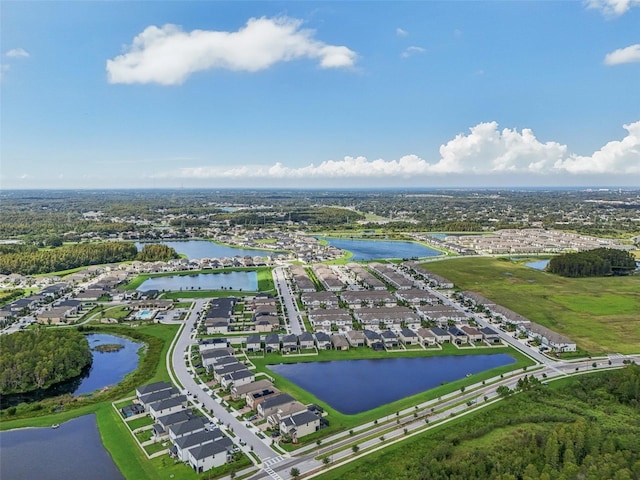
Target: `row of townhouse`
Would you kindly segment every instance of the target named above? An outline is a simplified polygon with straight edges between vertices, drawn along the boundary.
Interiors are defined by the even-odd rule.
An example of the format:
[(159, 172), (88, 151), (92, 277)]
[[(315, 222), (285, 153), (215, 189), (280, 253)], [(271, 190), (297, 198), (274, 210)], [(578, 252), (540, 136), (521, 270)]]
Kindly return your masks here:
[(309, 408), (288, 394), (280, 392), (269, 380), (264, 379), (243, 385), (231, 387), (231, 395), (234, 400), (245, 399), (247, 406), (256, 413), (259, 418), (267, 421), (269, 426), (278, 428), (281, 435), (287, 435), (295, 442), (303, 437), (319, 430), (323, 424), (317, 408)]
[(366, 288), (376, 290), (386, 290), (387, 288), (386, 284), (374, 275), (368, 270), (360, 264), (351, 263), (346, 266), (352, 273), (355, 277), (356, 281)]
[[(199, 343), (202, 366), (206, 368), (213, 373), (214, 379), (225, 389), (229, 388), (234, 385), (243, 385), (255, 381), (255, 373), (248, 368), (245, 364), (239, 361), (235, 355), (234, 349), (228, 346), (228, 342), (225, 346), (211, 348), (212, 344), (209, 340), (222, 340), (226, 343), (225, 339), (209, 339)], [(212, 345), (224, 345), (221, 341)]]
[(170, 455), (191, 466), (195, 472), (200, 473), (225, 464), (232, 458), (233, 453), (237, 450), (230, 438), (224, 435), (222, 431), (205, 418), (194, 414), (187, 406), (186, 396), (182, 395), (169, 382), (159, 382), (143, 386), (136, 388), (137, 403), (133, 406), (125, 407), (122, 413), (126, 417), (129, 410), (137, 405), (137, 414), (148, 413), (155, 421), (152, 431), (154, 441), (161, 441), (169, 440), (172, 444), (169, 450)]
[(482, 305), (493, 317), (505, 322), (513, 324), (522, 332), (538, 340), (548, 349), (559, 352), (572, 352), (576, 351), (577, 347), (576, 343), (571, 339), (556, 332), (548, 328), (531, 321), (525, 317), (503, 306), (497, 304), (481, 295), (471, 291), (465, 291), (460, 294), (464, 300), (468, 300), (474, 305)]
[(446, 278), (432, 272), (417, 263), (412, 261), (403, 262), (402, 267), (408, 269), (417, 278), (424, 281), (434, 288), (441, 289), (450, 289), (454, 288), (454, 283)]
[(394, 267), (388, 264), (372, 263), (368, 265), (374, 272), (395, 288), (399, 290), (407, 290), (413, 288), (415, 285), (415, 279), (399, 271)]
[(327, 291), (333, 292), (337, 292), (343, 290), (346, 286), (345, 284), (332, 269), (331, 267), (326, 265), (320, 264), (316, 264), (312, 266), (314, 274), (318, 280), (323, 286)]
[(313, 282), (310, 278), (306, 270), (303, 266), (297, 265), (292, 265), (289, 270), (290, 277), (298, 291), (303, 292), (315, 292), (316, 288)]

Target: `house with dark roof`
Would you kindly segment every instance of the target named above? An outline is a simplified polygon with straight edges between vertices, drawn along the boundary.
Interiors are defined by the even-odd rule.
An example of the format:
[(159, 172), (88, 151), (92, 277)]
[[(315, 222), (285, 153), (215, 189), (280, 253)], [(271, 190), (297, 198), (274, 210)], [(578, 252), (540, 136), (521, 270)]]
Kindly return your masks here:
[(380, 334), (371, 330), (364, 330), (364, 335), (367, 346), (375, 350), (384, 350), (384, 343), (382, 338)]
[(262, 350), (262, 343), (260, 335), (249, 335), (246, 340), (246, 351), (249, 352), (261, 352)]
[(428, 329), (435, 335), (435, 336), (438, 343), (449, 343), (451, 342), (451, 338), (449, 333), (445, 330), (439, 327), (432, 327)]
[(399, 336), (400, 341), (406, 345), (412, 345), (419, 344), (420, 340), (416, 332), (410, 329), (406, 328), (401, 328)]
[(149, 405), (149, 412), (153, 419), (157, 419), (158, 417), (170, 414), (178, 411), (185, 408), (187, 403), (187, 398), (183, 395), (179, 395), (168, 399), (153, 403)]
[(247, 370), (247, 366), (240, 362), (237, 362), (219, 366), (213, 366), (213, 373), (214, 377), (217, 382), (221, 382), (223, 377), (231, 373), (243, 370)]
[(200, 353), (211, 350), (229, 348), (230, 346), (228, 340), (224, 338), (207, 338), (209, 339), (204, 339), (199, 342), (199, 349)]
[(297, 340), (299, 344), (301, 350), (304, 349), (313, 349), (315, 346), (315, 340), (312, 334), (308, 332), (304, 332), (299, 335), (298, 336)]
[(264, 419), (273, 414), (277, 412), (279, 408), (281, 408), (287, 404), (297, 401), (290, 395), (285, 393), (281, 393), (281, 394), (268, 399), (258, 405), (257, 412), (260, 417)]
[(153, 403), (173, 397), (179, 395), (180, 393), (174, 386), (172, 388), (155, 392), (140, 396), (138, 399), (139, 402), (145, 410), (148, 410), (148, 406)]
[(265, 337), (265, 349), (266, 353), (276, 352), (280, 351), (280, 339), (278, 334), (270, 334)]
[(213, 442), (204, 444), (188, 451), (188, 462), (196, 473), (201, 473), (223, 465), (231, 458), (233, 450), (233, 442), (227, 437), (223, 437)]
[(331, 349), (331, 337), (327, 333), (323, 332), (315, 332), (314, 336), (315, 338), (315, 343), (319, 351), (320, 350), (327, 350)]
[(138, 398), (151, 393), (158, 392), (164, 390), (168, 390), (174, 387), (171, 383), (162, 381), (164, 382), (158, 382), (150, 384), (140, 386), (136, 388), (136, 394)]
[(131, 404), (121, 408), (121, 412), (124, 418), (128, 418), (141, 414), (145, 411), (143, 406), (139, 404)]
[(171, 426), (186, 422), (194, 418), (194, 415), (189, 408), (188, 410), (183, 410), (167, 415), (158, 418), (153, 427), (153, 433), (155, 440), (167, 436), (168, 436), (168, 430)]
[(393, 331), (389, 330), (383, 330), (380, 335), (384, 344), (385, 348), (389, 349), (398, 348), (399, 344), (398, 337)]
[(308, 410), (306, 410), (284, 417), (280, 422), (280, 433), (283, 435), (289, 435), (295, 444), (298, 440), (298, 439), (315, 432), (320, 429), (320, 418), (314, 413)]
[(251, 371), (247, 369), (240, 370), (224, 375), (221, 379), (221, 384), (222, 388), (226, 389), (233, 385), (242, 385), (252, 383), (255, 379), (255, 374)]
[(483, 340), (489, 343), (501, 343), (500, 337), (499, 333), (490, 327), (485, 327), (481, 329), (480, 330), (480, 331), (483, 337)]
[(265, 401), (270, 398), (277, 396), (281, 393), (277, 388), (273, 387), (269, 387), (258, 391), (247, 393), (245, 397), (246, 399), (247, 405), (251, 410), (256, 410), (259, 404)]
[(184, 462), (188, 461), (188, 453), (191, 449), (199, 447), (203, 445), (211, 443), (219, 439), (226, 438), (218, 428), (216, 428), (209, 431), (204, 430), (177, 438), (174, 442), (174, 447), (169, 451), (179, 459)]
[(298, 337), (294, 334), (287, 334), (282, 339), (282, 350), (285, 352), (293, 352), (298, 350)]
[(169, 438), (174, 441), (178, 438), (204, 431), (206, 426), (209, 422), (204, 418), (199, 416), (195, 416), (187, 421), (173, 424), (168, 427)]
[(451, 342), (456, 345), (460, 345), (468, 342), (468, 337), (466, 333), (462, 330), (457, 327), (453, 326), (448, 329), (448, 331), (450, 336)]

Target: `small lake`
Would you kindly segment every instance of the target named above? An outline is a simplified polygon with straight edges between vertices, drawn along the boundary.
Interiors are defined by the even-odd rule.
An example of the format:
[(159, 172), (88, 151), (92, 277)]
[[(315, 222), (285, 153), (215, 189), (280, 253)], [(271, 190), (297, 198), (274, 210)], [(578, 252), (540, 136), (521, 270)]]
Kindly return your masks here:
[[(235, 248), (204, 240), (190, 240), (188, 241), (180, 241), (158, 242), (175, 249), (179, 254), (183, 254), (189, 259), (216, 258), (231, 258), (237, 256), (254, 256), (267, 257), (273, 255), (274, 251), (251, 249)], [(136, 242), (137, 249), (141, 250), (146, 243)]]
[[(98, 333), (86, 335), (92, 350), (93, 362), (90, 368), (86, 369), (81, 375), (71, 380), (57, 384), (45, 390), (40, 390), (26, 394), (17, 394), (3, 395), (1, 399), (1, 408), (17, 405), (22, 402), (32, 402), (55, 396), (66, 394), (80, 395), (93, 392), (107, 386), (115, 385), (124, 379), (126, 375), (137, 368), (139, 359), (138, 350), (144, 345), (124, 337)], [(107, 352), (100, 352), (92, 349), (102, 344), (120, 344), (125, 347), (117, 351)]]
[(547, 260), (538, 260), (524, 263), (524, 265), (529, 266), (527, 267), (533, 268), (539, 270), (544, 270), (547, 266), (550, 260), (546, 259)]
[(257, 272), (253, 271), (232, 271), (230, 272), (205, 274), (162, 276), (149, 278), (138, 287), (138, 291), (156, 290), (161, 291), (214, 290), (257, 291), (258, 287)]
[(45, 480), (75, 479), (110, 480), (124, 480), (123, 476), (102, 444), (94, 415), (86, 415), (61, 424), (58, 429), (46, 428), (31, 428), (0, 432), (0, 443), (2, 447), (2, 461), (0, 465), (0, 477), (4, 479), (19, 480), (30, 480), (34, 479)]
[(464, 378), (468, 373), (472, 374), (514, 363), (516, 359), (506, 354), (488, 354), (483, 355), (449, 356), (355, 360), (269, 365), (269, 369), (293, 382), (343, 414), (357, 414), (439, 386), (444, 382), (450, 382)]
[(417, 243), (401, 241), (363, 240), (321, 237), (322, 240), (326, 240), (331, 246), (354, 253), (350, 260), (358, 261), (362, 261), (391, 258), (417, 258), (437, 256), (443, 253)]

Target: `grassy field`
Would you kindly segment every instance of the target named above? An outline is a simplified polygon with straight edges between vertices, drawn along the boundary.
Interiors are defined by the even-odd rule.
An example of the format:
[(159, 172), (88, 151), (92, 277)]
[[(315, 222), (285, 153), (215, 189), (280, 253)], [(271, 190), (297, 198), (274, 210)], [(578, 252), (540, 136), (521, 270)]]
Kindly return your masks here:
[(640, 276), (571, 279), (558, 276), (521, 265), (507, 259), (495, 258), (461, 258), (424, 264), (425, 268), (452, 280), (458, 288), (477, 292), (500, 304), (577, 342), (578, 347), (592, 354), (599, 354), (611, 352), (628, 353), (640, 353)]
[[(275, 386), (283, 391), (290, 393), (293, 397), (305, 404), (314, 403), (321, 406), (328, 412), (331, 425), (327, 430), (323, 430), (325, 435), (341, 430), (347, 430), (363, 423), (394, 414), (399, 411), (428, 400), (434, 399), (451, 392), (458, 390), (462, 387), (514, 370), (534, 364), (530, 360), (511, 348), (491, 348), (459, 349), (451, 345), (445, 345), (442, 350), (411, 350), (396, 353), (378, 352), (366, 347), (354, 348), (344, 352), (331, 350), (325, 351), (320, 351), (318, 356), (303, 357), (299, 356), (285, 356), (278, 354), (268, 354), (261, 358), (251, 358), (259, 371), (264, 371), (276, 379)], [(283, 363), (292, 363), (379, 358), (439, 356), (446, 355), (463, 355), (484, 354), (489, 353), (507, 353), (516, 358), (516, 363), (479, 373), (463, 379), (445, 384), (432, 389), (362, 413), (351, 415), (342, 414), (292, 382), (270, 370), (267, 365)]]

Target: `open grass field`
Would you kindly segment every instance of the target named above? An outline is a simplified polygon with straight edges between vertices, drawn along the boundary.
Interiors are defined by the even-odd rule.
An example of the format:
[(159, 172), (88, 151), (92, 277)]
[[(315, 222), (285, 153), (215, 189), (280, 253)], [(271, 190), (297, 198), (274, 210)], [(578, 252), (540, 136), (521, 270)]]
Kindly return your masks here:
[(579, 348), (593, 354), (614, 353), (640, 353), (640, 275), (625, 277), (607, 277), (574, 279), (562, 277), (524, 266), (504, 258), (459, 258), (449, 260), (426, 263), (424, 267), (453, 281), (458, 289), (475, 291), (500, 304), (577, 342)]

